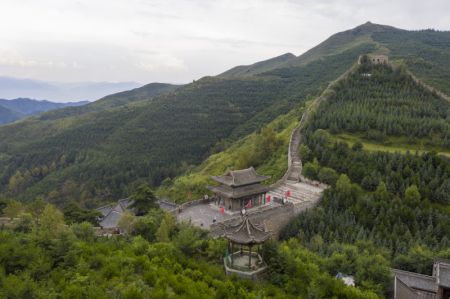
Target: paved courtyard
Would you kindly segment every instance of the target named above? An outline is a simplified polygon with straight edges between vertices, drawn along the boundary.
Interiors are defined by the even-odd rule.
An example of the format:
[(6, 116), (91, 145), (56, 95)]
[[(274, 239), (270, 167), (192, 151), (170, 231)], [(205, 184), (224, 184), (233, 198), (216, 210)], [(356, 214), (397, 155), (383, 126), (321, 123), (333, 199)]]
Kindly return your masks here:
[(182, 222), (184, 221), (188, 222), (190, 221), (193, 225), (207, 229), (209, 229), (210, 225), (213, 224), (214, 216), (217, 222), (223, 221), (233, 217), (234, 216), (226, 213), (221, 214), (218, 207), (212, 203), (209, 204), (201, 204), (192, 206), (185, 208), (182, 212), (177, 215), (178, 221)]
[[(235, 218), (241, 215), (239, 211), (232, 213), (226, 210), (224, 214), (221, 214), (218, 206), (213, 203), (207, 204), (201, 204), (190, 206), (184, 209), (181, 213), (177, 214), (177, 220), (180, 222), (190, 222), (194, 225), (208, 230), (213, 222), (214, 218), (216, 218), (216, 222), (221, 222), (231, 218)], [(281, 204), (272, 201), (270, 204), (268, 204), (250, 209), (247, 211), (251, 214), (256, 211), (260, 211), (276, 206), (281, 206)]]

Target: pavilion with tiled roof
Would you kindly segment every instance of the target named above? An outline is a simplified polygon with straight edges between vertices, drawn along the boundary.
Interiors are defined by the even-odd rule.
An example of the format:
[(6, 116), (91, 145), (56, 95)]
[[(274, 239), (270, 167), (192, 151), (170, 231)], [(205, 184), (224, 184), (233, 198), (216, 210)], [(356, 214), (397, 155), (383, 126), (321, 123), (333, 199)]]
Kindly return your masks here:
[[(270, 233), (265, 230), (263, 226), (254, 224), (250, 219), (248, 215), (244, 215), (241, 222), (234, 225), (229, 225), (224, 227), (224, 236), (229, 242), (229, 254), (225, 257), (224, 262), (225, 268), (227, 275), (236, 274), (241, 277), (246, 278), (255, 279), (266, 269), (266, 265), (263, 260), (260, 254), (260, 247), (266, 240), (270, 238)], [(258, 246), (257, 252), (252, 252), (253, 246)], [(238, 246), (239, 250), (235, 252), (235, 246)], [(247, 250), (243, 250), (245, 246)]]
[(262, 205), (266, 203), (266, 193), (268, 192), (269, 188), (260, 183), (270, 178), (269, 176), (259, 175), (252, 166), (249, 168), (240, 170), (230, 171), (221, 176), (212, 176), (211, 178), (221, 185), (217, 186), (210, 186), (207, 188), (214, 193), (218, 199), (218, 202), (226, 209), (232, 211), (239, 211), (245, 207), (253, 207)]

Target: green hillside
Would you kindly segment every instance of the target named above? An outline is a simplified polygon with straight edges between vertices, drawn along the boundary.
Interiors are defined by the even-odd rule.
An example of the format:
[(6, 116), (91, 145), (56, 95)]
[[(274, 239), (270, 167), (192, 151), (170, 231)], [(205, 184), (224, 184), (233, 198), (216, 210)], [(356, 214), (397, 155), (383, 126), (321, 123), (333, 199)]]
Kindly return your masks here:
[(450, 103), (433, 93), (417, 85), (407, 73), (401, 68), (393, 69), (387, 66), (381, 65), (375, 66), (363, 65), (346, 80), (340, 83), (334, 88), (335, 94), (320, 106), (317, 113), (321, 117), (316, 117), (311, 125), (313, 129), (326, 129), (333, 133), (347, 132), (357, 134), (363, 134), (365, 138), (374, 141), (383, 142), (389, 136), (399, 137), (403, 136), (407, 137), (410, 144), (421, 143), (425, 137), (428, 145), (441, 147), (450, 151)]
[(211, 183), (210, 175), (220, 175), (229, 170), (247, 168), (251, 166), (255, 167), (259, 173), (272, 177), (266, 183), (274, 183), (283, 176), (287, 168), (287, 152), (290, 136), (293, 130), (298, 124), (303, 108), (292, 109), (290, 113), (278, 117), (258, 132), (253, 133), (238, 140), (225, 150), (211, 155), (197, 167), (189, 170), (183, 175), (175, 178), (174, 180), (166, 179), (158, 190), (158, 194), (162, 197), (167, 197), (178, 202), (183, 202), (189, 199), (188, 194), (193, 198), (199, 198), (208, 193), (206, 186)]
[(9, 123), (17, 120), (23, 117), (24, 117), (24, 115), (16, 111), (10, 109), (6, 107), (0, 105), (0, 125), (3, 124)]
[(116, 95), (84, 107), (66, 109), (48, 113), (36, 118), (0, 128), (0, 154), (1, 191), (4, 196), (28, 199), (39, 195), (59, 203), (69, 199), (92, 204), (95, 200), (105, 200), (126, 195), (135, 184), (146, 181), (157, 187), (166, 177), (172, 177), (185, 171), (189, 166), (198, 164), (213, 151), (228, 146), (231, 141), (241, 138), (269, 123), (278, 116), (286, 113), (310, 96), (317, 95), (325, 86), (352, 65), (360, 53), (370, 52), (374, 49), (366, 44), (343, 53), (299, 67), (279, 69), (254, 77), (230, 79), (207, 77), (159, 96), (134, 101), (124, 105), (115, 104), (133, 97), (142, 89)]
[(263, 73), (274, 69), (296, 58), (295, 54), (287, 53), (282, 55), (266, 60), (254, 63), (254, 64), (243, 66), (237, 66), (219, 75), (219, 77), (229, 78), (234, 77), (250, 76)]
[[(283, 239), (297, 238), (302, 245), (314, 250), (318, 250), (325, 256), (335, 256), (335, 262), (345, 268), (348, 273), (356, 273), (358, 266), (344, 266), (351, 258), (351, 253), (340, 250), (341, 244), (374, 244), (377, 253), (385, 252), (389, 259), (390, 267), (431, 275), (433, 261), (438, 258), (450, 258), (450, 165), (447, 159), (430, 150), (437, 147), (446, 150), (445, 137), (449, 132), (449, 103), (418, 85), (401, 69), (393, 69), (387, 66), (376, 66), (362, 65), (357, 68), (345, 79), (336, 84), (326, 100), (319, 107), (303, 132), (303, 142), (300, 148), (300, 155), (304, 164), (303, 174), (310, 179), (321, 179), (326, 174), (333, 174), (335, 178), (317, 207), (301, 214), (286, 226), (282, 234)], [(424, 140), (429, 143), (421, 152), (408, 151), (408, 147), (423, 145)], [(400, 150), (394, 151), (382, 143), (395, 141)], [(408, 140), (408, 146), (404, 148), (401, 143)], [(384, 286), (385, 292), (389, 290), (389, 286)], [(361, 144), (360, 140), (371, 140)]]
[[(447, 32), (423, 31), (412, 32), (368, 23), (335, 35), (300, 57), (287, 56), (235, 69), (217, 77), (207, 77), (183, 86), (155, 84), (110, 96), (84, 107), (66, 108), (0, 127), (0, 214), (12, 220), (0, 230), (0, 297), (11, 298), (172, 298), (392, 298), (392, 267), (431, 275), (433, 261), (438, 258), (450, 259), (450, 162), (444, 155), (449, 153), (450, 103), (440, 95), (418, 83), (410, 76), (410, 72), (425, 82), (445, 92), (450, 91)], [(157, 207), (142, 217), (123, 216), (119, 225), (126, 235), (96, 237), (93, 226), (77, 206), (96, 207), (101, 203), (132, 194), (141, 183), (150, 183), (159, 195), (181, 202), (203, 196), (210, 178), (227, 170), (254, 166), (260, 173), (271, 176), (270, 183), (280, 178), (286, 170), (289, 137), (306, 109), (310, 112), (302, 132), (299, 154), (303, 164), (303, 176), (330, 184), (317, 205), (294, 218), (281, 232), (281, 242), (266, 240), (260, 252), (268, 266), (263, 281), (243, 280), (223, 274), (223, 256), (228, 251), (226, 240), (208, 238), (206, 231), (177, 220)], [(359, 55), (374, 52), (388, 54), (393, 65), (356, 64)], [(338, 272), (353, 275), (356, 286), (351, 288), (335, 277)], [(64, 214), (52, 204), (60, 204)]]
[(391, 61), (405, 63), (411, 71), (421, 79), (435, 87), (449, 94), (450, 90), (450, 31), (421, 30), (415, 31), (409, 31), (396, 28), (389, 26), (376, 24), (368, 22), (352, 29), (335, 34), (317, 46), (302, 54), (295, 58), (289, 56), (289, 59), (283, 59), (267, 60), (268, 64), (263, 62), (265, 67), (261, 68), (259, 64), (255, 64), (248, 66), (242, 66), (236, 67), (224, 73), (229, 76), (241, 76), (256, 75), (268, 71), (268, 68), (273, 69), (284, 67), (300, 66), (330, 55), (334, 55), (355, 47), (362, 44), (371, 44), (376, 48), (376, 52), (388, 55)]
[[(414, 71), (417, 76), (445, 91), (448, 81), (432, 78), (418, 66), (416, 56), (434, 67), (444, 64), (443, 59), (450, 48), (445, 45), (447, 32), (422, 31), (411, 32), (390, 27), (368, 23), (351, 30), (336, 34), (303, 55), (295, 58), (288, 54), (254, 65), (247, 69), (253, 76), (229, 76), (207, 77), (183, 86), (152, 84), (133, 90), (110, 96), (86, 106), (61, 109), (33, 118), (0, 128), (0, 196), (30, 200), (38, 195), (55, 202), (73, 200), (87, 204), (124, 196), (137, 184), (143, 181), (157, 187), (167, 178), (173, 178), (199, 165), (210, 155), (227, 149), (235, 142), (269, 124), (278, 117), (286, 114), (309, 98), (317, 96), (328, 84), (352, 66), (360, 54), (378, 52), (388, 53), (395, 63), (403, 63)], [(438, 140), (445, 140), (442, 112), (421, 111), (416, 113), (426, 113), (427, 128), (419, 127), (421, 139), (433, 129), (433, 145), (439, 147)], [(402, 50), (397, 35), (410, 45), (407, 51)], [(438, 69), (441, 78), (445, 78), (450, 71), (444, 67)], [(439, 120), (433, 120), (437, 114), (441, 115)], [(433, 50), (438, 55), (429, 55)]]

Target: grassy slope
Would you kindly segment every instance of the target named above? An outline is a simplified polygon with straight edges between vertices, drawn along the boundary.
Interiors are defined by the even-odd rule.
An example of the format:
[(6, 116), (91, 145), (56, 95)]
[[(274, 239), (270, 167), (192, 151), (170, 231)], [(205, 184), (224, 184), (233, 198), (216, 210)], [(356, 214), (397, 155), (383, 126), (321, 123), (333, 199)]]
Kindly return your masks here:
[[(213, 183), (210, 179), (210, 175), (221, 175), (227, 170), (232, 170), (250, 166), (252, 165), (242, 165), (242, 157), (254, 153), (257, 145), (258, 133), (253, 133), (240, 139), (234, 143), (227, 149), (221, 152), (213, 154), (206, 159), (203, 163), (181, 176), (177, 177), (172, 181), (165, 181), (157, 192), (159, 196), (167, 197), (178, 202), (182, 202), (187, 200), (187, 193), (192, 193), (193, 198), (199, 198), (207, 192), (206, 185)], [(259, 165), (256, 168), (260, 174), (272, 176), (266, 183), (272, 183), (282, 177), (287, 168), (287, 152), (290, 136), (292, 131), (298, 124), (302, 109), (296, 108), (289, 113), (278, 117), (266, 126), (277, 132), (276, 136), (279, 143), (273, 153)]]
[(351, 146), (357, 142), (359, 142), (363, 144), (365, 150), (372, 151), (381, 151), (395, 153), (395, 152), (404, 153), (408, 152), (412, 153), (417, 152), (422, 154), (422, 153), (434, 151), (442, 155), (450, 157), (450, 151), (447, 149), (426, 144), (428, 140), (423, 139), (421, 143), (410, 143), (407, 137), (387, 137), (383, 143), (379, 143), (372, 141), (366, 139), (361, 136), (354, 134), (344, 133), (339, 134), (331, 135), (333, 139), (346, 142)]
[(290, 53), (287, 53), (282, 55), (266, 60), (254, 63), (255, 64), (247, 65), (237, 66), (219, 75), (219, 77), (227, 78), (247, 76), (250, 76), (259, 74), (275, 69), (289, 61), (296, 58), (296, 56)]

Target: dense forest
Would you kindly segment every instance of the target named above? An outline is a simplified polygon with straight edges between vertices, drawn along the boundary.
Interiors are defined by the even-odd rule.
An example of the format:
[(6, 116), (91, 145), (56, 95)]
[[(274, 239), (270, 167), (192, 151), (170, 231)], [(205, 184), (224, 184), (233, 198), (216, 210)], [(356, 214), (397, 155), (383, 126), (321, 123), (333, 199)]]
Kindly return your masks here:
[(168, 178), (163, 181), (157, 192), (158, 195), (165, 198), (169, 198), (177, 202), (184, 202), (193, 198), (200, 198), (205, 194), (209, 193), (206, 187), (214, 182), (209, 178), (213, 175), (221, 175), (228, 170), (255, 167), (259, 173), (266, 175), (271, 177), (265, 183), (270, 184), (275, 182), (283, 176), (287, 168), (287, 150), (291, 133), (298, 123), (298, 117), (303, 111), (303, 104), (287, 114), (278, 117), (258, 131), (248, 135), (238, 140), (227, 148), (220, 151), (221, 147), (215, 147), (216, 152), (211, 155), (198, 166), (188, 170), (184, 174), (173, 179)]
[(447, 101), (428, 91), (418, 86), (402, 68), (393, 69), (388, 66), (381, 65), (375, 66), (363, 65), (347, 79), (336, 86), (333, 94), (328, 101), (324, 102), (319, 108), (317, 112), (320, 116), (313, 119), (312, 128), (329, 129), (331, 133), (338, 133), (343, 131), (351, 133), (359, 133), (369, 140), (382, 141), (388, 136), (408, 136), (411, 143), (419, 142), (422, 138), (427, 137), (430, 144), (450, 148), (450, 106)]
[[(372, 50), (372, 46), (361, 46), (301, 67), (282, 69), (255, 77), (227, 79), (208, 77), (145, 100), (140, 99), (141, 88), (93, 103), (93, 112), (88, 111), (90, 105), (42, 115), (37, 119), (32, 119), (0, 128), (0, 189), (2, 196), (30, 200), (39, 195), (59, 204), (72, 200), (90, 205), (127, 195), (134, 187), (144, 181), (156, 187), (167, 177), (173, 177), (200, 163), (215, 150), (228, 147), (231, 142), (260, 129), (278, 116), (286, 113), (310, 97), (319, 93), (328, 83), (353, 64), (360, 53)], [(122, 105), (128, 96), (131, 103)], [(150, 96), (152, 88), (145, 93)]]
[[(362, 66), (346, 79), (338, 84), (329, 98), (320, 106), (304, 133), (299, 153), (304, 163), (303, 174), (312, 179), (318, 179), (331, 185), (317, 207), (300, 215), (285, 228), (282, 234), (285, 239), (296, 237), (305, 246), (313, 246), (318, 243), (323, 245), (321, 251), (326, 255), (333, 254), (336, 244), (345, 243), (372, 242), (379, 252), (385, 252), (392, 267), (431, 275), (432, 261), (437, 257), (450, 258), (450, 165), (447, 159), (433, 152), (400, 154), (377, 151), (366, 151), (362, 143), (356, 142), (351, 146), (332, 137), (332, 133), (343, 132), (351, 133), (377, 130), (380, 134), (409, 135), (412, 139), (421, 137), (421, 126), (443, 137), (448, 133), (448, 103), (416, 85), (400, 70), (393, 70), (386, 66)], [(362, 75), (369, 73), (373, 76)]]
[[(124, 196), (144, 180), (156, 187), (168, 178), (172, 179), (181, 174), (187, 174), (212, 154), (225, 150), (245, 136), (258, 131), (279, 116), (287, 113), (309, 98), (316, 96), (329, 84), (352, 65), (360, 54), (375, 52), (386, 53), (395, 64), (402, 63), (426, 82), (444, 91), (448, 91), (449, 33), (429, 30), (419, 31), (407, 31), (388, 26), (367, 23), (352, 29), (338, 33), (300, 56), (286, 55), (242, 68), (244, 73), (227, 76), (206, 77), (186, 85), (152, 84), (133, 90), (109, 96), (89, 105), (55, 111), (11, 125), (0, 127), (0, 197), (27, 200), (40, 196), (59, 204), (73, 200), (89, 206)], [(389, 78), (383, 75), (390, 70), (373, 70), (372, 79), (383, 78), (392, 81), (365, 92), (352, 94), (358, 105), (339, 110), (339, 115), (327, 115), (321, 120), (331, 125), (333, 130), (351, 129), (373, 140), (380, 140), (387, 136), (396, 135), (409, 136), (411, 143), (423, 142), (448, 148), (448, 108), (432, 93), (411, 88), (412, 81), (400, 71), (392, 71)], [(392, 103), (389, 99), (392, 88), (401, 87), (397, 95), (415, 99), (411, 105), (418, 105), (416, 110), (393, 109), (384, 116), (380, 116)], [(385, 97), (385, 102), (375, 107), (370, 98)], [(356, 76), (354, 84), (369, 78)], [(404, 118), (400, 126), (395, 120), (396, 116)], [(353, 119), (348, 118), (353, 112), (358, 116)], [(423, 105), (422, 96), (430, 106)]]
[(403, 61), (412, 72), (428, 83), (448, 94), (450, 93), (450, 75), (448, 71), (450, 68), (450, 31), (424, 30), (410, 31), (397, 29), (395, 30), (383, 30), (372, 33), (372, 39), (382, 47), (388, 48), (390, 59), (399, 60)]
[[(222, 239), (209, 239), (204, 231), (186, 224), (176, 224), (174, 217), (157, 209), (152, 209), (145, 215), (119, 224), (129, 234), (125, 236), (102, 237), (96, 236), (92, 223), (75, 221), (66, 226), (63, 213), (53, 206), (38, 200), (17, 209), (17, 205), (10, 202), (2, 207), (3, 212), (10, 216), (15, 208), (14, 222), (0, 227), (0, 297), (5, 298), (276, 298), (362, 298), (382, 298), (385, 286), (389, 283), (390, 276), (387, 260), (382, 254), (374, 254), (374, 247), (367, 242), (354, 245), (344, 244), (336, 247), (336, 254), (327, 257), (323, 257), (300, 245), (295, 239), (279, 244), (270, 241), (264, 247), (263, 254), (269, 263), (269, 271), (265, 282), (254, 282), (224, 275), (222, 259), (228, 243)], [(348, 287), (334, 277), (337, 271), (354, 267), (361, 284), (360, 288)], [(365, 267), (365, 263), (371, 263), (372, 267)]]
[[(437, 95), (417, 85), (402, 67), (362, 65), (332, 87), (302, 132), (302, 143), (299, 151), (305, 177), (330, 184), (318, 206), (299, 215), (282, 230), (280, 242), (269, 241), (264, 244), (261, 255), (269, 266), (263, 281), (249, 281), (225, 275), (222, 264), (228, 243), (223, 239), (210, 239), (206, 232), (187, 223), (177, 223), (173, 216), (155, 207), (140, 210), (139, 217), (125, 212), (119, 223), (123, 236), (99, 236), (96, 229), (99, 214), (90, 208), (123, 196), (139, 199), (139, 185), (143, 182), (150, 184), (145, 190), (159, 186), (158, 194), (182, 202), (204, 194), (209, 176), (222, 173), (226, 170), (255, 166), (260, 173), (271, 175), (271, 183), (282, 176), (286, 168), (287, 147), (292, 129), (297, 125), (306, 105), (355, 62), (360, 54), (376, 51), (387, 52), (396, 65), (401, 64), (429, 83), (448, 92), (449, 33), (429, 31), (410, 32), (380, 25), (366, 24), (334, 36), (304, 55), (245, 67), (252, 76), (206, 77), (184, 86), (157, 84), (107, 97), (90, 105), (54, 111), (0, 128), (0, 298), (358, 298), (365, 299), (390, 297), (392, 290), (392, 267), (429, 274), (435, 258), (450, 258), (450, 165), (448, 159), (431, 151), (399, 153), (368, 151), (361, 142), (349, 143), (337, 140), (338, 133), (382, 144), (386, 139), (405, 138), (412, 144), (425, 142), (431, 147), (450, 148), (450, 105)], [(334, 276), (339, 272), (354, 275), (357, 287), (348, 287)]]

